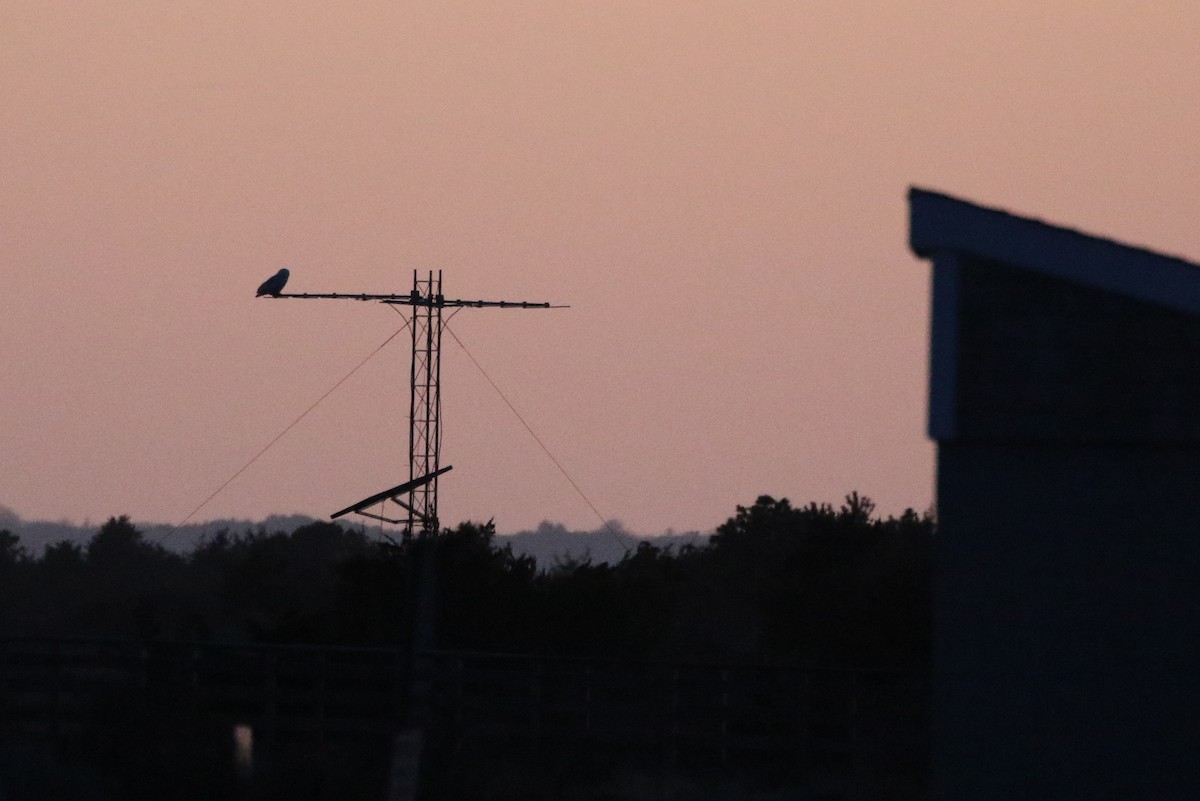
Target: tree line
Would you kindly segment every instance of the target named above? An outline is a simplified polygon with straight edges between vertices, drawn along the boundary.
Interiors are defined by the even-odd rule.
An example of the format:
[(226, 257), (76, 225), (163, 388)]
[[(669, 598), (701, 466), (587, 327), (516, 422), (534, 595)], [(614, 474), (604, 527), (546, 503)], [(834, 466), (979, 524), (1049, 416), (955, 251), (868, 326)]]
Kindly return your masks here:
[[(436, 609), (435, 646), (445, 649), (556, 655), (926, 669), (930, 650), (931, 549), (935, 526), (930, 513), (879, 517), (870, 499), (852, 492), (839, 507), (762, 496), (720, 525), (705, 545), (662, 548), (644, 540), (617, 562), (596, 563), (587, 558), (564, 558), (545, 565), (499, 542), (492, 523), (465, 522), (432, 539), (375, 540), (355, 529), (320, 521), (285, 531), (222, 531), (181, 555), (150, 541), (125, 516), (108, 519), (84, 546), (64, 540), (32, 556), (12, 532), (0, 529), (0, 636), (113, 637), (125, 639), (397, 646), (411, 641), (418, 576), (431, 576)], [(419, 567), (428, 557), (434, 566), (423, 574)]]

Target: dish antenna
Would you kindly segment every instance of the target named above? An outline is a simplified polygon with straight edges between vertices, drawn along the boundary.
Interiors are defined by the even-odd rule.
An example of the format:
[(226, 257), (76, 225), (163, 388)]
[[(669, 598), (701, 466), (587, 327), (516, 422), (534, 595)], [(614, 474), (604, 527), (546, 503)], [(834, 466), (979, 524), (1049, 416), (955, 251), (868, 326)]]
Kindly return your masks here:
[[(440, 361), (444, 309), (481, 308), (568, 308), (546, 302), (445, 299), (442, 290), (442, 271), (430, 271), (424, 276), (414, 269), (412, 290), (406, 294), (285, 293), (281, 291), (288, 274), (283, 270), (259, 288), (259, 296), (283, 299), (320, 299), (374, 301), (395, 306), (412, 307), (409, 323), (412, 337), (412, 354), (410, 376), (409, 480), (359, 501), (331, 515), (333, 519), (352, 513), (404, 526), (407, 534), (436, 534), (439, 530), (438, 503), (438, 478), (453, 467), (440, 465), (441, 433), (440, 412), (441, 408)], [(407, 514), (395, 518), (366, 511), (371, 506), (389, 501), (403, 508)], [(267, 286), (274, 280), (278, 285)]]

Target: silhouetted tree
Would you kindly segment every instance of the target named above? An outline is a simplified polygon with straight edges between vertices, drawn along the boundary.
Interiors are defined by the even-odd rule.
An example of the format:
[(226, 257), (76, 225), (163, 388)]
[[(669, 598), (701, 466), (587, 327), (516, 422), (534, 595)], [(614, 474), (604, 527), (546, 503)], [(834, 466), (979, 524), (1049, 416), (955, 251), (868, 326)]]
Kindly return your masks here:
[(28, 554), (20, 543), (20, 538), (7, 529), (2, 529), (0, 533), (0, 573), (17, 565), (24, 562), (28, 559)]
[(533, 558), (514, 555), (510, 544), (496, 547), (494, 523), (489, 521), (481, 525), (467, 522), (444, 532), (436, 541), (436, 577), (438, 621), (437, 637), (439, 646), (450, 648), (513, 650), (529, 645), (528, 628), (532, 583), (538, 570)]
[[(763, 495), (718, 526), (707, 545), (669, 548), (645, 541), (614, 563), (571, 557), (543, 567), (497, 540), (493, 523), (462, 523), (431, 540), (404, 537), (399, 543), (370, 541), (362, 532), (323, 522), (284, 531), (219, 532), (182, 557), (151, 542), (124, 516), (108, 519), (83, 548), (63, 541), (32, 557), (9, 530), (0, 530), (0, 634), (395, 646), (412, 642), (413, 609), (423, 559), (430, 557), (439, 646), (446, 649), (682, 662), (690, 661), (923, 670), (929, 660), (932, 516), (911, 511), (881, 520), (869, 498), (851, 492), (840, 506), (816, 503), (795, 507), (787, 500)], [(141, 707), (112, 692), (88, 712), (109, 725), (78, 746), (98, 775), (126, 776), (127, 795), (155, 796), (196, 770), (195, 795), (228, 795), (236, 780), (228, 764), (228, 729), (204, 728), (203, 717), (168, 698)], [(549, 776), (521, 742), (509, 749), (490, 743), (479, 776), (509, 770), (490, 797), (564, 797), (554, 779), (533, 793), (528, 776)], [(169, 642), (133, 650), (162, 656), (145, 664), (144, 681), (154, 687), (156, 673), (173, 677), (173, 654), (200, 650)], [(295, 765), (278, 762), (271, 773), (295, 797), (307, 782), (300, 756)], [(556, 771), (564, 786), (578, 786), (578, 752), (566, 748)], [(806, 704), (846, 705), (844, 693), (823, 691), (814, 679)], [(479, 797), (489, 783), (467, 780), (456, 797)], [(779, 726), (788, 732), (796, 721), (791, 707)], [(599, 778), (611, 767), (597, 763), (589, 768)], [(845, 676), (838, 671), (815, 671), (812, 676)], [(648, 706), (664, 702), (647, 691)], [(844, 708), (826, 717), (842, 720)]]
[[(706, 547), (661, 548), (645, 542), (612, 565), (575, 557), (545, 567), (497, 542), (493, 523), (463, 523), (436, 538), (437, 644), (456, 649), (744, 661), (785, 661), (831, 665), (923, 666), (928, 661), (931, 517), (910, 511), (898, 518), (877, 519), (871, 499), (852, 492), (838, 509), (823, 503), (794, 508), (788, 500), (763, 495), (719, 526)], [(82, 550), (68, 541), (48, 547), (39, 559), (27, 556), (13, 534), (0, 531), (0, 569), (4, 576), (3, 632), (282, 642), (393, 644), (409, 641), (418, 562), (428, 543), (418, 538), (393, 543), (369, 541), (363, 533), (322, 521), (288, 532), (222, 532), (201, 542), (187, 558), (165, 552), (123, 516), (107, 520)]]
[(40, 566), (49, 571), (59, 571), (76, 570), (82, 568), (84, 561), (83, 550), (78, 544), (65, 540), (47, 546), (40, 561)]
[(118, 564), (126, 565), (132, 562), (150, 560), (164, 557), (166, 553), (161, 546), (146, 542), (141, 533), (130, 521), (128, 516), (123, 516), (110, 518), (89, 541), (86, 554), (88, 561), (96, 565), (105, 567)]
[(712, 539), (712, 559), (720, 564), (719, 584), (744, 613), (760, 624), (758, 649), (763, 657), (842, 665), (923, 665), (928, 661), (930, 558), (934, 522), (930, 516), (919, 517), (909, 509), (901, 518), (873, 519), (874, 503), (853, 492), (839, 509), (813, 503), (801, 509), (762, 495), (751, 508), (739, 507), (736, 515), (720, 527)]

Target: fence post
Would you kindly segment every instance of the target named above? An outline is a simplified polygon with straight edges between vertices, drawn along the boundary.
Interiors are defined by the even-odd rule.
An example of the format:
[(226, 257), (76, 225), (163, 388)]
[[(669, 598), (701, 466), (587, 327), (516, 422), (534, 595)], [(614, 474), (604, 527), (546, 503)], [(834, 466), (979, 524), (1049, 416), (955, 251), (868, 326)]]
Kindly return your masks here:
[(728, 763), (729, 749), (729, 707), (730, 703), (729, 670), (726, 668), (721, 670), (721, 722), (720, 726), (721, 736), (721, 762), (724, 766)]
[(681, 703), (680, 694), (680, 669), (676, 667), (672, 670), (671, 715), (671, 733), (669, 751), (671, 768), (677, 768), (679, 760), (679, 737), (680, 733), (679, 716)]

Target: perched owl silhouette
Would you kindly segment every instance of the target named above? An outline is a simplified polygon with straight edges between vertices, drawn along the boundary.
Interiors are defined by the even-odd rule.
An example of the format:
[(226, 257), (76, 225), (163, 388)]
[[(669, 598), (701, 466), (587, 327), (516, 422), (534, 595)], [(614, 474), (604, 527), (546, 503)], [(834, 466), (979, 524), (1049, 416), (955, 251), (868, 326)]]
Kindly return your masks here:
[(260, 296), (269, 295), (273, 297), (279, 297), (289, 277), (289, 270), (283, 267), (274, 275), (262, 283), (258, 288), (256, 296)]

